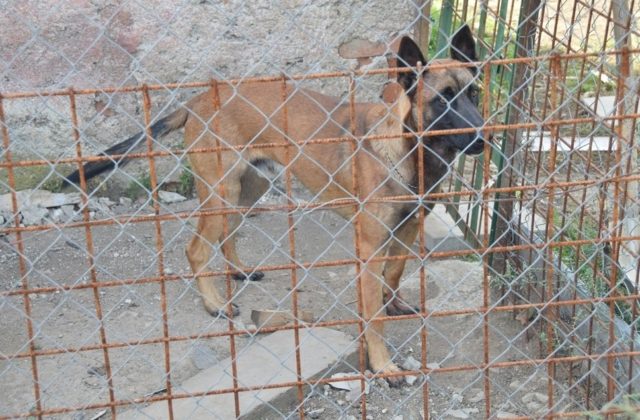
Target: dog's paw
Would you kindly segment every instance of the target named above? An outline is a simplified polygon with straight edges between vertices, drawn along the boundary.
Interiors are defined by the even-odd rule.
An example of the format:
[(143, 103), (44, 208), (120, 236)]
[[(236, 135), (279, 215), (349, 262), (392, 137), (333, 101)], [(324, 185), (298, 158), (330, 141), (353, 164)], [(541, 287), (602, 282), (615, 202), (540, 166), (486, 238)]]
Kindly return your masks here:
[(259, 281), (263, 279), (264, 277), (264, 273), (260, 271), (255, 271), (246, 276), (244, 273), (236, 273), (232, 275), (233, 279), (239, 281), (249, 280), (250, 281)]
[[(390, 387), (395, 388), (401, 387), (405, 382), (405, 376), (387, 376), (386, 379)], [(402, 371), (398, 366), (392, 363), (379, 373), (390, 374), (398, 373)]]
[(392, 316), (414, 314), (420, 312), (420, 308), (409, 305), (405, 302), (399, 297), (393, 297), (386, 305), (386, 311), (387, 315)]
[[(208, 305), (205, 302), (205, 307), (207, 311), (211, 316), (216, 317), (228, 318), (228, 313), (226, 308), (212, 307)], [(231, 317), (234, 317), (239, 315), (240, 314), (240, 310), (238, 306), (236, 304), (232, 303), (232, 310)]]

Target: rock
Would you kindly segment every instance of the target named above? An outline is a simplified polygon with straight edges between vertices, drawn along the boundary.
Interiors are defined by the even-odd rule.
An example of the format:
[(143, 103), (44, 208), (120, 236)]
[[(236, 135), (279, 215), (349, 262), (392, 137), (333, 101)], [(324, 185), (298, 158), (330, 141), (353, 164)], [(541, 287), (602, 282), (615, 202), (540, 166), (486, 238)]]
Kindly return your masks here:
[(510, 412), (503, 411), (499, 411), (496, 416), (497, 419), (508, 419), (514, 417), (519, 417), (515, 414)]
[[(329, 384), (332, 388), (350, 391), (353, 389), (360, 391), (360, 380), (350, 380), (348, 381), (340, 381), (330, 382)], [(331, 376), (332, 379), (336, 379), (353, 376), (357, 375), (357, 373), (337, 373)], [(365, 380), (365, 394), (369, 394), (369, 383)]]
[(534, 392), (533, 394), (536, 400), (537, 399), (540, 403), (547, 404), (548, 402), (548, 396), (545, 394), (538, 392)]
[(463, 396), (459, 394), (455, 393), (454, 393), (451, 398), (452, 400), (460, 404), (463, 400)]
[(482, 401), (484, 398), (484, 392), (482, 391), (478, 391), (473, 397), (469, 398), (469, 402), (472, 403), (476, 403)]
[(101, 366), (90, 367), (87, 371), (87, 372), (89, 375), (98, 376), (106, 376), (106, 371), (105, 367), (101, 365)]
[(50, 210), (49, 209), (48, 219), (52, 221), (54, 223), (62, 223), (64, 219), (63, 220), (64, 215), (63, 211), (59, 208), (55, 208)]
[(463, 409), (466, 413), (471, 415), (472, 414), (479, 414), (479, 409), (474, 407), (470, 408), (467, 408)]
[(90, 198), (87, 205), (90, 211), (96, 212), (100, 212), (104, 214), (111, 214), (111, 207), (116, 204), (109, 199), (105, 197), (101, 197), (97, 198)]
[(74, 205), (65, 205), (60, 207), (60, 210), (63, 212), (65, 221), (72, 221), (76, 214)]
[(534, 393), (528, 393), (524, 395), (523, 395), (521, 399), (522, 402), (526, 404), (529, 403), (534, 400), (535, 397)]
[(445, 410), (444, 415), (447, 416), (459, 419), (468, 419), (469, 415), (463, 410), (459, 409), (450, 409), (446, 411)]
[(107, 197), (100, 197), (97, 199), (99, 203), (107, 207), (113, 207), (116, 203)]
[(12, 210), (2, 209), (0, 208), (0, 225), (7, 223), (11, 223), (14, 219)]
[(439, 369), (440, 367), (439, 363), (427, 363), (426, 366), (426, 368), (431, 369)]
[(509, 384), (509, 387), (514, 390), (515, 390), (519, 389), (522, 385), (521, 381), (515, 380)]
[(127, 207), (131, 207), (133, 202), (132, 201), (130, 198), (126, 197), (120, 197), (119, 200), (120, 205)]
[(214, 365), (218, 362), (218, 359), (215, 352), (208, 346), (202, 343), (198, 343), (193, 346), (192, 351), (190, 355), (191, 360), (195, 366), (199, 369), (206, 369)]
[(408, 385), (412, 386), (416, 381), (419, 378), (416, 376), (412, 375), (409, 375), (405, 376), (405, 381), (406, 381)]
[(130, 310), (124, 310), (123, 312), (118, 315), (117, 319), (132, 319), (139, 318), (140, 314), (137, 312)]
[(411, 356), (408, 356), (401, 365), (401, 367), (405, 370), (413, 370), (411, 371), (420, 370), (421, 368), (421, 363)]
[(528, 412), (532, 413), (536, 413), (539, 412), (542, 407), (539, 403), (535, 402), (531, 402), (527, 404), (526, 405)]
[(308, 411), (307, 414), (310, 418), (315, 419), (317, 419), (321, 417), (325, 410), (325, 408), (318, 408), (320, 409), (316, 409)]
[(27, 226), (33, 225), (37, 225), (41, 224), (43, 220), (48, 214), (48, 209), (43, 207), (37, 206), (22, 208), (20, 212), (22, 216), (22, 223)]
[(184, 201), (186, 201), (186, 198), (178, 193), (160, 190), (159, 192), (158, 190), (158, 196), (160, 200), (164, 203), (169, 204), (176, 203)]

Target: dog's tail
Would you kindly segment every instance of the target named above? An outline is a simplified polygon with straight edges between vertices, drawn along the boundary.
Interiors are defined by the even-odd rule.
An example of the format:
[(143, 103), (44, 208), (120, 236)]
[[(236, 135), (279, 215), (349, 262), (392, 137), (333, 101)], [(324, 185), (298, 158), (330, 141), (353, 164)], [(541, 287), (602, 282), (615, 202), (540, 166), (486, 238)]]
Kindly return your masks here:
[[(118, 166), (122, 166), (129, 161), (127, 154), (146, 144), (146, 132), (141, 132), (105, 150), (99, 154), (101, 156), (124, 155), (118, 158), (86, 163), (83, 167), (86, 181), (102, 173), (113, 169)], [(186, 108), (182, 108), (161, 119), (151, 126), (151, 136), (156, 139), (184, 126), (188, 116), (188, 112)], [(77, 169), (65, 179), (63, 184), (66, 186), (80, 183), (80, 174)]]

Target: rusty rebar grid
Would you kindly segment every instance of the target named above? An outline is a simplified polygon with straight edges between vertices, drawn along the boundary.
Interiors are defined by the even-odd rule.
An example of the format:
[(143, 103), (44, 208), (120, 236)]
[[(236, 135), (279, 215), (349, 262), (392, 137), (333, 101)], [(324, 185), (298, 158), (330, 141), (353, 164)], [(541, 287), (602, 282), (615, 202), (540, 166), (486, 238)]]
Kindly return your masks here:
[[(612, 295), (601, 298), (558, 300), (553, 296), (554, 250), (597, 243), (611, 245), (614, 260), (625, 242), (639, 240), (640, 236), (625, 236), (619, 229), (619, 198), (626, 195), (625, 184), (640, 180), (640, 175), (623, 170), (620, 144), (615, 149), (615, 174), (602, 179), (593, 179), (556, 181), (553, 176), (540, 183), (483, 188), (481, 192), (469, 190), (424, 194), (424, 180), (419, 178), (418, 194), (367, 200), (365, 202), (433, 200), (452, 197), (482, 197), (483, 238), (482, 246), (462, 251), (432, 252), (426, 250), (424, 232), (419, 235), (418, 256), (374, 257), (365, 262), (389, 261), (399, 259), (420, 261), (420, 312), (412, 315), (386, 316), (378, 318), (384, 321), (421, 320), (421, 370), (389, 374), (366, 374), (363, 333), (364, 323), (370, 321), (363, 318), (360, 274), (362, 259), (360, 252), (359, 218), (363, 203), (360, 193), (356, 198), (327, 203), (319, 202), (292, 204), (291, 158), (289, 149), (310, 144), (350, 143), (354, 158), (363, 140), (390, 141), (398, 136), (357, 136), (355, 124), (355, 84), (353, 76), (363, 74), (357, 71), (304, 75), (305, 79), (337, 77), (347, 78), (349, 82), (350, 134), (342, 137), (296, 141), (288, 137), (287, 80), (298, 80), (303, 77), (270, 77), (225, 81), (232, 84), (281, 81), (284, 143), (241, 146), (222, 145), (216, 136), (216, 148), (198, 148), (165, 152), (153, 150), (150, 91), (168, 87), (211, 87), (214, 110), (220, 109), (217, 87), (221, 81), (199, 83), (99, 89), (115, 93), (142, 92), (147, 152), (127, 155), (131, 159), (148, 159), (154, 210), (153, 216), (122, 217), (91, 221), (86, 204), (88, 197), (82, 163), (118, 159), (124, 156), (82, 156), (75, 101), (77, 95), (91, 94), (98, 90), (69, 90), (33, 93), (15, 92), (0, 96), (0, 122), (6, 156), (0, 167), (8, 170), (14, 215), (14, 227), (2, 228), (0, 232), (16, 236), (22, 284), (20, 289), (0, 292), (3, 297), (23, 295), (30, 346), (29, 351), (0, 356), (0, 360), (31, 359), (36, 410), (0, 418), (44, 416), (94, 408), (108, 408), (115, 417), (116, 408), (143, 402), (166, 401), (172, 418), (172, 400), (228, 393), (234, 393), (236, 415), (240, 416), (239, 393), (260, 389), (297, 387), (299, 418), (305, 418), (303, 386), (330, 383), (333, 379), (307, 380), (302, 377), (300, 357), (299, 330), (311, 327), (298, 322), (297, 269), (351, 265), (356, 267), (359, 318), (316, 322), (312, 326), (357, 325), (361, 336), (359, 352), (360, 372), (350, 378), (360, 381), (362, 418), (366, 418), (367, 406), (364, 389), (366, 379), (457, 372), (474, 370), (484, 372), (483, 386), (486, 417), (491, 415), (491, 388), (489, 378), (491, 370), (530, 365), (545, 365), (548, 370), (548, 418), (581, 417), (587, 411), (555, 412), (553, 404), (556, 367), (584, 361), (591, 363), (605, 358), (610, 379), (607, 391), (610, 400), (615, 392), (613, 381), (615, 359), (628, 359), (631, 378), (632, 359), (640, 355), (639, 351), (614, 351), (613, 318), (617, 302), (630, 302), (635, 312), (639, 294), (622, 295), (615, 292), (617, 264), (613, 264), (609, 277)], [(227, 215), (250, 212), (287, 212), (288, 233), (291, 263), (248, 267), (252, 271), (286, 270), (291, 272), (292, 304), (295, 322), (291, 326), (256, 329), (237, 329), (229, 318), (227, 331), (186, 336), (171, 335), (168, 326), (166, 283), (183, 279), (183, 275), (165, 275), (161, 221), (221, 216), (225, 238), (228, 234)], [(176, 154), (215, 153), (222, 171), (222, 153), (253, 147), (257, 148), (284, 147), (286, 155), (285, 175), (288, 204), (246, 208), (225, 206), (224, 183), (218, 184), (222, 207), (181, 213), (161, 214), (158, 202), (158, 182), (154, 158)], [(163, 336), (138, 341), (120, 342), (109, 341), (101, 324), (100, 344), (62, 349), (37, 349), (33, 346), (29, 296), (33, 294), (93, 289), (97, 318), (103, 320), (98, 289), (139, 284), (160, 284)], [(572, 191), (586, 193), (588, 188), (609, 186), (614, 189), (613, 225), (617, 231), (593, 239), (553, 240), (554, 226), (548, 224), (544, 243), (496, 247), (489, 243), (489, 207), (493, 195), (504, 192), (544, 191), (550, 199), (561, 194), (565, 200), (561, 209), (564, 216)], [(547, 322), (547, 352), (550, 357), (506, 362), (490, 362), (489, 316), (494, 313), (532, 309), (544, 311), (599, 303), (608, 304), (612, 321), (609, 325), (610, 348), (604, 353), (553, 357), (553, 316)], [(48, 160), (12, 161), (10, 151), (10, 142), (2, 101), (41, 96), (66, 96), (70, 99), (76, 157), (52, 161)], [(20, 226), (13, 171), (16, 167), (73, 163), (79, 166), (83, 206), (83, 221), (62, 225)], [(40, 405), (37, 357), (100, 350), (104, 356), (109, 392), (109, 402), (77, 407), (44, 408)], [(29, 287), (24, 256), (23, 234), (53, 228), (84, 228), (91, 279), (90, 284), (54, 287)], [(158, 260), (158, 276), (107, 281), (98, 278), (93, 257), (92, 227), (118, 224), (153, 223), (156, 229), (156, 249)], [(229, 337), (234, 382), (232, 388), (192, 394), (176, 393), (172, 391), (170, 345), (174, 342), (219, 337)], [(294, 213), (299, 210), (333, 208), (352, 205), (356, 210), (354, 243), (356, 258), (311, 263), (299, 262), (296, 257)], [(296, 381), (257, 387), (240, 387), (237, 380), (235, 337), (243, 335), (292, 329), (295, 339)], [(430, 311), (426, 303), (427, 289), (424, 262), (426, 258), (446, 258), (465, 255), (481, 255), (483, 262), (483, 304), (479, 307), (447, 311)], [(544, 250), (547, 256), (546, 287), (543, 293), (543, 301), (490, 307), (490, 273), (486, 263), (489, 255), (523, 250)], [(115, 399), (108, 349), (163, 343), (167, 394), (127, 401)], [(426, 366), (428, 346), (426, 320), (432, 318), (478, 314), (483, 316), (483, 362), (478, 365), (463, 365), (431, 369)], [(540, 123), (496, 124), (483, 127), (486, 139), (493, 132), (544, 127), (551, 129), (553, 143), (547, 171), (554, 174), (560, 127), (589, 123), (598, 124), (609, 123), (621, 139), (619, 130), (622, 121), (640, 119), (637, 109), (633, 114), (618, 113), (609, 117), (599, 117), (543, 119)], [(546, 57), (496, 60), (483, 63), (485, 92), (489, 91), (492, 65), (551, 61), (551, 109), (555, 110), (562, 97), (557, 84), (562, 77), (562, 60), (583, 59), (602, 56), (587, 52)], [(202, 272), (189, 277), (226, 276), (227, 312), (231, 315), (231, 276), (236, 270), (228, 264), (225, 270)], [(472, 130), (424, 130), (421, 120), (417, 129), (420, 139), (436, 135), (465, 133)], [(489, 186), (491, 146), (486, 145), (482, 170), (484, 186)], [(429, 413), (429, 381), (422, 382), (423, 411)], [(352, 157), (352, 181), (355, 192), (359, 190), (356, 163)], [(629, 54), (640, 50), (624, 49), (608, 53), (629, 60)], [(386, 69), (379, 71), (368, 71), (367, 75), (414, 70)], [(485, 120), (489, 115), (489, 94), (483, 98)], [(555, 208), (549, 204), (545, 219), (553, 220)], [(596, 411), (604, 415), (620, 413), (616, 408)], [(422, 147), (418, 147), (419, 170), (423, 170)], [(422, 205), (418, 212), (421, 227), (425, 217)], [(417, 106), (420, 112), (423, 106), (421, 94)], [(210, 123), (215, 134), (215, 114)], [(416, 70), (420, 75), (423, 70), (420, 64)], [(417, 91), (422, 92), (422, 78)], [(600, 206), (599, 217), (605, 210)], [(586, 216), (582, 207), (581, 219)], [(571, 146), (576, 139), (571, 135)], [(404, 137), (416, 136), (411, 132)]]

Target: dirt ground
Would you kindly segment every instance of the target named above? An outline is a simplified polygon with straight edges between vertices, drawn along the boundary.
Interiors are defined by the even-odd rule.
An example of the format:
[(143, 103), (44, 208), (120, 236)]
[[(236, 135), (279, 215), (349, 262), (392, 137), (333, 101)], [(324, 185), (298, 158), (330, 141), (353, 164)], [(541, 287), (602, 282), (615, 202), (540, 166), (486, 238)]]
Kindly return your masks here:
[[(30, 295), (35, 347), (39, 350), (74, 349), (101, 343), (92, 288)], [(64, 352), (36, 357), (43, 409), (80, 407), (109, 401), (103, 351)], [(213, 318), (203, 310), (184, 254), (184, 247), (194, 231), (193, 222), (162, 222), (166, 272), (183, 275), (185, 279), (167, 282), (168, 331), (170, 336), (185, 336), (224, 331), (229, 327), (225, 320)], [(24, 235), (25, 255), (29, 261), (29, 288), (82, 284), (90, 281), (84, 228), (63, 228)], [(158, 275), (154, 223), (134, 223), (92, 228), (99, 281), (140, 278)], [(163, 336), (159, 283), (99, 288), (99, 296), (104, 315), (104, 330), (108, 343), (129, 343)], [(331, 267), (298, 271), (300, 309), (313, 312), (318, 320), (351, 319), (358, 315), (352, 267)], [(146, 397), (166, 387), (163, 344), (127, 345), (108, 350), (116, 399), (125, 400)], [(428, 363), (437, 363), (440, 367), (477, 366), (483, 361), (483, 320), (481, 314), (428, 319)], [(536, 415), (546, 410), (547, 367), (534, 365), (490, 370), (492, 416)], [(460, 260), (428, 261), (426, 265), (429, 310), (457, 309), (482, 306), (482, 269), (480, 261)], [(353, 257), (352, 229), (346, 221), (327, 211), (296, 214), (296, 251), (298, 262), (316, 262)], [(432, 418), (484, 418), (483, 373), (479, 368), (461, 372), (432, 374), (429, 380), (429, 407)], [(248, 264), (276, 264), (289, 262), (286, 213), (265, 213), (247, 218), (237, 240), (241, 256)], [(235, 282), (241, 314), (235, 321), (238, 328), (251, 324), (250, 309), (291, 308), (290, 271), (268, 272), (261, 282)], [(489, 314), (490, 360), (495, 361), (526, 360), (539, 357), (537, 331), (532, 330), (528, 340), (523, 327), (508, 312)], [(174, 341), (170, 345), (171, 381), (178, 390), (180, 382), (229, 355), (229, 340), (225, 338)], [(370, 418), (420, 419), (423, 415), (421, 378), (414, 384), (392, 389), (383, 380), (376, 381), (366, 399)], [(24, 413), (35, 408), (30, 357), (0, 360), (0, 416)], [(0, 355), (13, 355), (28, 352), (29, 344), (22, 296), (0, 297)], [(305, 399), (305, 409), (311, 418), (348, 418), (361, 416), (359, 408), (350, 406), (347, 393), (323, 386), (312, 391)], [(411, 357), (420, 360), (420, 320), (387, 322), (386, 335), (394, 360), (401, 364)], [(0, 239), (0, 284), (3, 291), (20, 288), (18, 257), (11, 237)], [(402, 288), (408, 301), (419, 303), (418, 262), (409, 262)], [(573, 393), (565, 392), (566, 384), (556, 383), (555, 411), (582, 409), (582, 401)], [(112, 207), (114, 215), (144, 215), (152, 212), (148, 205), (136, 203)], [(91, 419), (103, 410), (81, 410), (46, 418)], [(163, 213), (197, 209), (194, 199), (182, 203), (163, 206)], [(275, 412), (268, 418), (297, 417), (296, 407), (292, 405), (288, 414)], [(356, 338), (357, 326), (336, 327)], [(239, 350), (253, 338), (242, 336), (235, 341)], [(223, 268), (223, 261), (218, 256), (211, 267)]]

